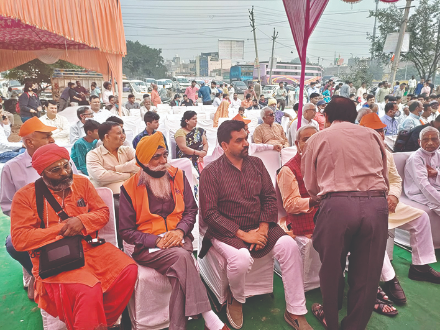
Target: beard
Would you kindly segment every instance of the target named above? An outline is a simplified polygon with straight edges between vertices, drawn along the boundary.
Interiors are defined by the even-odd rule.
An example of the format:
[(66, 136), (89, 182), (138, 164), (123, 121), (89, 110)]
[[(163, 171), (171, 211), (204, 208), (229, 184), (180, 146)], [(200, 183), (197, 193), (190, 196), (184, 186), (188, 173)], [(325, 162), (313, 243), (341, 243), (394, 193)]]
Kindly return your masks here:
[(165, 171), (165, 175), (159, 178), (154, 178), (148, 174), (144, 171), (141, 171), (138, 183), (138, 187), (139, 186), (143, 185), (149, 188), (152, 194), (157, 198), (163, 200), (168, 200), (172, 198), (171, 193), (171, 189), (169, 179), (169, 175), (167, 169), (171, 166), (168, 164), (164, 164), (166, 165), (161, 165), (153, 167), (146, 165), (150, 170), (156, 172), (160, 172)]
[(49, 188), (54, 191), (60, 191), (68, 189), (72, 184), (73, 182), (73, 171), (70, 171), (70, 174), (67, 175), (60, 179), (51, 179), (46, 176), (43, 171), (43, 177), (42, 175), (43, 180), (47, 186)]

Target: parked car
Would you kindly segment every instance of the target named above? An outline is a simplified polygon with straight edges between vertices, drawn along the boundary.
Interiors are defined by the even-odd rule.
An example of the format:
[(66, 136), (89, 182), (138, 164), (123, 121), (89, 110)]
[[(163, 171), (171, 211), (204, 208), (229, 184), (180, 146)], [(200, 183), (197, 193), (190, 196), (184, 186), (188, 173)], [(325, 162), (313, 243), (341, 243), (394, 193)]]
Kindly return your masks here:
[(243, 81), (235, 81), (231, 83), (234, 88), (235, 93), (240, 94), (244, 94), (244, 91), (247, 90), (248, 87), (247, 86)]
[(267, 85), (263, 87), (262, 94), (263, 94), (265, 98), (269, 98), (274, 97), (274, 94), (276, 90), (279, 86), (280, 85)]
[(145, 83), (147, 87), (147, 89), (152, 85), (150, 84), (155, 84), (157, 83), (155, 79), (153, 78), (144, 78), (143, 80)]
[(164, 84), (165, 86), (165, 88), (170, 89), (174, 86), (173, 85), (172, 80), (168, 79), (159, 79), (158, 81), (157, 79), (157, 84), (159, 87), (163, 87)]
[(186, 78), (181, 76), (176, 76), (178, 77), (173, 77), (173, 90), (179, 93), (184, 93), (187, 87), (191, 86), (191, 82)]
[(137, 87), (142, 93), (146, 93), (148, 92), (148, 88), (145, 82), (140, 80), (131, 80), (132, 83), (137, 86)]

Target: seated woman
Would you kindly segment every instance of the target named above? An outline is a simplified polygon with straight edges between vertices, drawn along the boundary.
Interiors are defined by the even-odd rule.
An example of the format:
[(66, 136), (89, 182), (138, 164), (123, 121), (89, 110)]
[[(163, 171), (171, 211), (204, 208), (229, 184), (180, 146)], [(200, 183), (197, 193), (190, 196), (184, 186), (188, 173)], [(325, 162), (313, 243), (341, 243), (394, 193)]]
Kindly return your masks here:
[(205, 130), (201, 128), (197, 128), (197, 113), (194, 111), (186, 111), (183, 115), (181, 122), (181, 129), (177, 130), (174, 136), (177, 145), (176, 148), (176, 154), (177, 158), (190, 158), (194, 167), (200, 176), (199, 164), (203, 162), (203, 157), (207, 156), (208, 144), (205, 132)]

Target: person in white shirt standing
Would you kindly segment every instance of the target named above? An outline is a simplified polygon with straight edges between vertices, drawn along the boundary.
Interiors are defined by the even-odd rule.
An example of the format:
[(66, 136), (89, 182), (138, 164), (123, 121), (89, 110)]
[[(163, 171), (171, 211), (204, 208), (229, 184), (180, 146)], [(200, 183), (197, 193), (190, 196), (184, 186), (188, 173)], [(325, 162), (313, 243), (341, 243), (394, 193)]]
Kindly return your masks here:
[(55, 127), (57, 128), (52, 133), (52, 137), (58, 145), (62, 146), (66, 146), (70, 144), (69, 138), (70, 132), (70, 125), (66, 117), (61, 115), (57, 114), (57, 103), (53, 100), (49, 100), (46, 109), (46, 114), (39, 118), (45, 125)]
[[(317, 121), (312, 118), (315, 118), (316, 112), (316, 108), (315, 104), (311, 103), (306, 103), (303, 107), (302, 118), (301, 123), (301, 127), (308, 125), (314, 125), (319, 132), (319, 125)], [(296, 140), (296, 135), (298, 122), (298, 118), (291, 123), (288, 134), (289, 145), (293, 146)]]
[(413, 94), (415, 89), (417, 85), (417, 82), (414, 76), (412, 76), (412, 78), (408, 81), (408, 85), (409, 91), (408, 89), (408, 94)]
[(363, 98), (363, 94), (367, 93), (366, 87), (366, 83), (364, 82), (362, 82), (361, 87), (358, 88), (357, 93), (357, 98), (360, 98), (362, 102)]

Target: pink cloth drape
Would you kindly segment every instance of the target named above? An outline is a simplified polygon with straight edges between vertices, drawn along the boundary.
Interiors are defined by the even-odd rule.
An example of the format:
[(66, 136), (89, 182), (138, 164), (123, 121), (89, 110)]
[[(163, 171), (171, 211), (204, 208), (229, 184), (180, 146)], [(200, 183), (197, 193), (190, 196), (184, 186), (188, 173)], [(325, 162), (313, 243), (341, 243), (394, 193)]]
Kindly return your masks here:
[(298, 128), (301, 126), (302, 113), (304, 86), (306, 62), (306, 57), (308, 41), (326, 6), (329, 0), (283, 0), (284, 5), (291, 29), (301, 64), (300, 89), (299, 95)]

